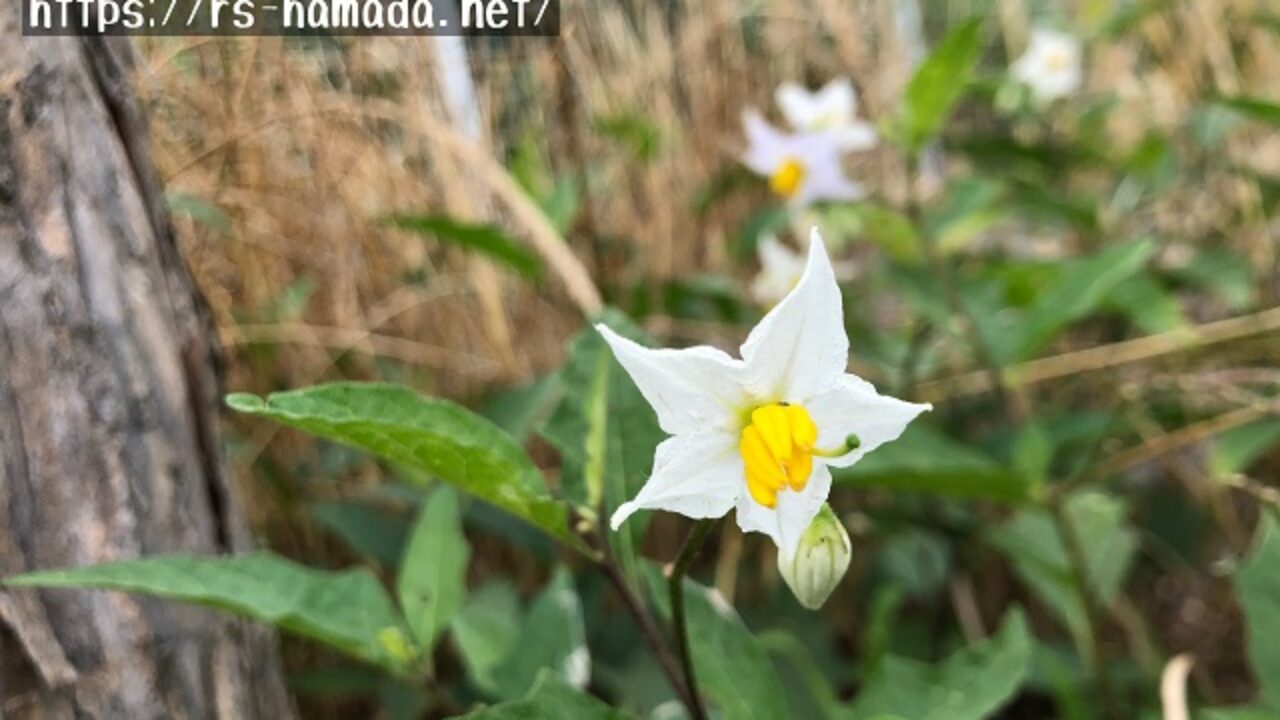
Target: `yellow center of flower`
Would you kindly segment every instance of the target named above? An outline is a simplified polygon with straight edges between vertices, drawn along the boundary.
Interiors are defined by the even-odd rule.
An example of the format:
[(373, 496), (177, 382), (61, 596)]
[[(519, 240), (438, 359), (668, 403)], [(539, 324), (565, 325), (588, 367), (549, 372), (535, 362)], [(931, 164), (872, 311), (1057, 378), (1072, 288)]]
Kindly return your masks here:
[(1045, 66), (1048, 71), (1053, 72), (1059, 72), (1065, 70), (1069, 64), (1070, 58), (1067, 52), (1060, 50), (1053, 50), (1045, 58)]
[(770, 188), (776, 193), (784, 198), (790, 198), (795, 195), (804, 179), (806, 172), (804, 166), (797, 160), (793, 158), (787, 158), (769, 178)]
[(818, 429), (803, 406), (782, 403), (775, 403), (755, 408), (750, 415), (750, 421), (741, 432), (740, 452), (744, 462), (747, 489), (757, 503), (769, 508), (776, 507), (778, 492), (784, 489), (799, 491), (805, 487), (811, 474)]

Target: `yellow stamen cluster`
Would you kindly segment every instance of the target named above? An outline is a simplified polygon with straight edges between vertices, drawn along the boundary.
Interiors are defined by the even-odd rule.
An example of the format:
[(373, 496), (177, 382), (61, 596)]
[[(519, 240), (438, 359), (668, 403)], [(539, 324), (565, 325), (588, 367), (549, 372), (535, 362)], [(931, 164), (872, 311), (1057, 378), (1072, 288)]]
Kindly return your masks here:
[(807, 411), (801, 406), (784, 403), (774, 403), (756, 408), (751, 412), (750, 421), (741, 433), (740, 452), (744, 462), (747, 487), (750, 494), (757, 503), (770, 508), (776, 507), (778, 492), (784, 489), (800, 492), (807, 483), (812, 470), (818, 431)]
[(796, 194), (804, 179), (806, 172), (804, 167), (797, 159), (791, 158), (784, 161), (769, 178), (770, 187), (776, 194), (789, 199)]
[(1058, 72), (1066, 69), (1070, 61), (1070, 57), (1067, 52), (1060, 50), (1054, 50), (1045, 57), (1044, 63), (1047, 70), (1051, 72)]

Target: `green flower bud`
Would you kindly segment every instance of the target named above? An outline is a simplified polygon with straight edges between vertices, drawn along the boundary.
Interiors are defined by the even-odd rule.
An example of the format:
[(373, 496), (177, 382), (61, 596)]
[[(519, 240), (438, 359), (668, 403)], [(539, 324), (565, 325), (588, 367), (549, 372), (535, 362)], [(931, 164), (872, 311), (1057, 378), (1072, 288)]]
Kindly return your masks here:
[(817, 610), (823, 604), (846, 573), (851, 559), (851, 542), (846, 529), (826, 503), (811, 523), (800, 540), (793, 556), (779, 553), (779, 569), (785, 581), (801, 605), (808, 609)]

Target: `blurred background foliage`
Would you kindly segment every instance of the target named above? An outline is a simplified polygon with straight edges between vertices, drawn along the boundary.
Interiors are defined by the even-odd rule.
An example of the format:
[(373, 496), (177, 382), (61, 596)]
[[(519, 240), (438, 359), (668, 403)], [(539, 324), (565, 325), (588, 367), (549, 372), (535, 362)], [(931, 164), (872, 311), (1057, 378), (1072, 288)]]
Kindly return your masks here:
[[(872, 189), (868, 201), (812, 211), (838, 258), (854, 268), (845, 296), (855, 370), (885, 391), (937, 406), (905, 436), (839, 477), (831, 500), (855, 539), (851, 572), (820, 614), (800, 610), (779, 580), (771, 544), (722, 522), (692, 574), (737, 608), (747, 627), (715, 621), (716, 602), (690, 601), (699, 642), (745, 664), (724, 671), (764, 699), (704, 682), (727, 716), (847, 717), (1020, 718), (1160, 717), (1160, 680), (1176, 654), (1194, 657), (1187, 683), (1194, 707), (1260, 704), (1198, 718), (1275, 717), (1280, 705), (1278, 538), (1260, 548), (1262, 508), (1278, 508), (1280, 249), (1280, 8), (1266, 0), (921, 0), (705, 0), (678, 2), (565, 0), (559, 39), (468, 39), (464, 55), (480, 101), (480, 117), (460, 117), (442, 44), (421, 38), (144, 39), (140, 82), (184, 252), (216, 314), (232, 389), (262, 393), (337, 379), (390, 379), (477, 409), (517, 437), (565, 497), (585, 498), (590, 389), (604, 344), (583, 329), (581, 298), (566, 290), (565, 271), (529, 248), (563, 237), (609, 304), (634, 321), (634, 333), (664, 346), (709, 343), (732, 350), (761, 313), (746, 293), (762, 233), (788, 233), (794, 221), (738, 163), (743, 109), (770, 106), (778, 82), (853, 78), (862, 116), (894, 128), (915, 65), (964, 19), (978, 15), (976, 68), (949, 120), (912, 163), (890, 141), (856, 159), (850, 173)], [(423, 491), (419, 473), (252, 418), (235, 417), (225, 439), (263, 544), (314, 567), (368, 566), (392, 584), (421, 510), (461, 518), (433, 525), (466, 561), (438, 569), (453, 589), (437, 637), (426, 686), (354, 664), (309, 642), (286, 641), (287, 664), (305, 717), (438, 717), (534, 691), (573, 705), (572, 684), (644, 716), (679, 717), (669, 688), (604, 582), (538, 532), (482, 503)], [(1040, 23), (1064, 28), (1085, 41), (1085, 87), (1073, 97), (1039, 110), (1008, 91), (1003, 74)], [(607, 377), (607, 501), (643, 479), (660, 431), (621, 371)], [(658, 515), (627, 527), (624, 540), (661, 563), (675, 556), (686, 522)]]

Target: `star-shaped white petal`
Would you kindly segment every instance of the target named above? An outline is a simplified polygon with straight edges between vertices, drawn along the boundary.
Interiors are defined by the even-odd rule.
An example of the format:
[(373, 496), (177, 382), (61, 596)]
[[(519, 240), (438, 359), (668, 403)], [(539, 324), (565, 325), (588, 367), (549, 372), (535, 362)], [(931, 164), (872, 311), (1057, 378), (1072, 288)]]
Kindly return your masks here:
[[(741, 361), (709, 347), (669, 350), (646, 349), (602, 326), (598, 328), (657, 415), (663, 430), (672, 435), (658, 447), (652, 475), (635, 498), (619, 507), (611, 521), (615, 529), (638, 509), (662, 509), (695, 518), (720, 517), (735, 507), (737, 520), (744, 531), (769, 534), (785, 554), (791, 552), (829, 495), (832, 478), (827, 466), (846, 467), (881, 445), (897, 438), (912, 420), (930, 407), (880, 395), (869, 383), (845, 372), (849, 345), (844, 329), (842, 297), (823, 241), (814, 230), (804, 271), (796, 285), (754, 328), (741, 348)], [(772, 507), (759, 503), (748, 490), (739, 443), (755, 409), (782, 403), (804, 407), (819, 431), (811, 469), (802, 486), (779, 489)], [(855, 450), (825, 451), (842, 447), (851, 434), (861, 443)]]

